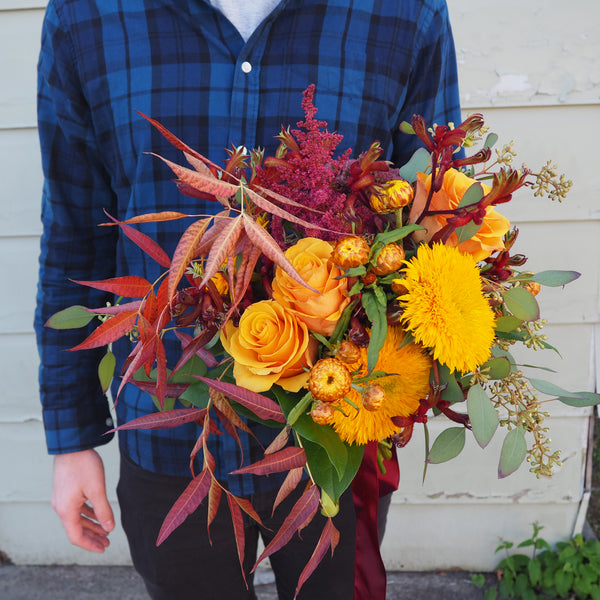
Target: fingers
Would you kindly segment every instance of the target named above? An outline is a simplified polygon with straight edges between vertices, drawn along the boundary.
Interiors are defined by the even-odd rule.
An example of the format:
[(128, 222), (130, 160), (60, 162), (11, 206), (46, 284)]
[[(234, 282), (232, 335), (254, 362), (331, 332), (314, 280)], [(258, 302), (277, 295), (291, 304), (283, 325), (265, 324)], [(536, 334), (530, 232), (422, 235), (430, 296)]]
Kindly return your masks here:
[(55, 462), (52, 505), (61, 520), (68, 538), (72, 544), (92, 552), (103, 553), (109, 544), (108, 533), (114, 529), (114, 516), (106, 495), (102, 461), (95, 451), (89, 450), (75, 453), (57, 456)]

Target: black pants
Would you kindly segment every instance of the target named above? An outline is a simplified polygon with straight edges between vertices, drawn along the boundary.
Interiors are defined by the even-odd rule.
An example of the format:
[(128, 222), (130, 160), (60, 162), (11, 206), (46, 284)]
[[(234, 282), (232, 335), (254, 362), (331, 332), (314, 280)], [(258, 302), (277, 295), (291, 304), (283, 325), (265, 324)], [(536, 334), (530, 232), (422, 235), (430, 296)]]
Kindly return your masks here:
[[(122, 457), (120, 478), (117, 490), (121, 510), (122, 524), (128, 539), (134, 566), (143, 578), (150, 596), (155, 600), (256, 600), (250, 571), (255, 561), (259, 534), (267, 546), (304, 488), (302, 484), (278, 508), (271, 517), (273, 501), (277, 492), (255, 495), (249, 499), (266, 527), (262, 528), (245, 516), (245, 569), (248, 587), (244, 583), (239, 563), (231, 519), (226, 499), (222, 497), (218, 513), (210, 528), (210, 541), (207, 535), (207, 500), (157, 548), (156, 541), (164, 517), (189, 482), (187, 478), (157, 474), (144, 470), (126, 457)], [(351, 494), (348, 490), (341, 499), (340, 511), (333, 521), (342, 536), (332, 559), (330, 552), (304, 585), (298, 598), (306, 600), (349, 600), (353, 598), (355, 527), (355, 518)], [(320, 536), (325, 520), (319, 512), (310, 524), (298, 534), (285, 546), (270, 557), (280, 600), (293, 600), (298, 579), (310, 557)]]

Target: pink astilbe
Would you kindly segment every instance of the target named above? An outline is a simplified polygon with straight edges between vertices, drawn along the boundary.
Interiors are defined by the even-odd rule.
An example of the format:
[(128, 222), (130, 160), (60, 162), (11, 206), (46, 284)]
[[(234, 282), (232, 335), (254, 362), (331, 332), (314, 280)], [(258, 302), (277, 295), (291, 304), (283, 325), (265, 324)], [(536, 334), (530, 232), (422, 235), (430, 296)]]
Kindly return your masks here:
[[(297, 123), (297, 129), (290, 131), (283, 130), (279, 136), (281, 144), (275, 157), (266, 158), (262, 167), (257, 169), (255, 181), (261, 185), (279, 193), (306, 207), (320, 212), (315, 212), (292, 206), (285, 207), (289, 212), (309, 222), (332, 230), (328, 232), (300, 228), (302, 234), (328, 239), (336, 239), (337, 233), (350, 231), (351, 225), (345, 212), (346, 195), (338, 183), (340, 175), (348, 164), (351, 153), (350, 149), (334, 159), (334, 153), (343, 138), (342, 135), (327, 131), (327, 122), (314, 119), (317, 109), (312, 102), (315, 88), (312, 84), (303, 94), (302, 107), (305, 113), (305, 119)], [(272, 222), (272, 232), (277, 241), (285, 245), (281, 219), (274, 218)]]

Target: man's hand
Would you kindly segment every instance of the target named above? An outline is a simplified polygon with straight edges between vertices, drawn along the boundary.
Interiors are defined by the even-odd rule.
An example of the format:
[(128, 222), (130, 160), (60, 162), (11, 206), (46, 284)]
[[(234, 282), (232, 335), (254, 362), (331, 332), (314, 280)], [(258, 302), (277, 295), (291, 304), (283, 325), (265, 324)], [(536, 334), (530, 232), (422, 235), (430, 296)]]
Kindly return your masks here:
[(102, 553), (109, 544), (108, 533), (114, 529), (114, 516), (107, 499), (102, 459), (94, 449), (55, 456), (52, 502), (52, 506), (60, 518), (69, 540), (72, 544), (89, 551)]

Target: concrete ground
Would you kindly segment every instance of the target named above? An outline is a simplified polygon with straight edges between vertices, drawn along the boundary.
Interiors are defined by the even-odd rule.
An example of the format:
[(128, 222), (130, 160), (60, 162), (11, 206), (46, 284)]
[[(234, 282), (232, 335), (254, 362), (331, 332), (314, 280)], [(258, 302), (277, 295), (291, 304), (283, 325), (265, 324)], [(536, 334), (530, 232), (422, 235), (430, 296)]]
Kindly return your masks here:
[[(40, 566), (23, 566), (5, 565), (0, 567), (0, 600), (149, 600), (140, 578), (131, 567)], [(483, 600), (483, 592), (470, 582), (470, 573), (463, 571), (449, 571), (430, 573), (394, 572), (388, 573), (388, 589), (386, 600)], [(274, 582), (256, 585), (258, 600), (277, 600)], [(266, 572), (263, 579), (271, 579)]]

